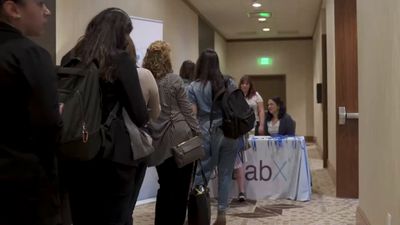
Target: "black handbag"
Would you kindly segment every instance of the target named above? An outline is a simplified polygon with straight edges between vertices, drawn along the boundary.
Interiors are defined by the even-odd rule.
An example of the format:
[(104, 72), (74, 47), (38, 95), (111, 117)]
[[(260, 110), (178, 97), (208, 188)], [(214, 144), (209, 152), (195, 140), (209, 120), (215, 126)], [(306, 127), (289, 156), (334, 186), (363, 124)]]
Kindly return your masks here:
[(198, 136), (194, 136), (188, 140), (181, 143), (176, 146), (173, 147), (172, 150), (176, 164), (177, 164), (178, 168), (181, 168), (188, 164), (200, 159), (204, 157), (205, 153), (203, 147), (203, 140)]
[[(206, 178), (200, 161), (198, 161), (198, 165), (199, 163), (203, 180), (203, 185), (197, 185), (190, 190), (188, 205), (188, 225), (210, 225), (211, 219), (211, 211), (209, 191), (208, 186), (208, 182)], [(195, 177), (196, 169), (195, 169), (193, 174), (193, 178)]]

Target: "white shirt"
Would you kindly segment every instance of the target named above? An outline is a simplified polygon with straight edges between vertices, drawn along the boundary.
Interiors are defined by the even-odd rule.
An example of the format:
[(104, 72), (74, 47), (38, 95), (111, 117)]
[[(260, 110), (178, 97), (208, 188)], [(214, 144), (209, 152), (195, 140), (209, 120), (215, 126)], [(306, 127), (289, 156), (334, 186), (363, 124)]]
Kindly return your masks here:
[(258, 92), (256, 92), (255, 95), (253, 95), (250, 99), (246, 98), (245, 98), (248, 104), (253, 110), (255, 114), (256, 122), (260, 121), (259, 120), (258, 109), (258, 103), (263, 102), (263, 100), (261, 96), (260, 96)]
[(279, 132), (280, 120), (279, 120), (274, 124), (272, 124), (272, 121), (267, 122), (268, 129), (268, 133), (272, 136), (272, 135), (276, 135), (280, 133)]

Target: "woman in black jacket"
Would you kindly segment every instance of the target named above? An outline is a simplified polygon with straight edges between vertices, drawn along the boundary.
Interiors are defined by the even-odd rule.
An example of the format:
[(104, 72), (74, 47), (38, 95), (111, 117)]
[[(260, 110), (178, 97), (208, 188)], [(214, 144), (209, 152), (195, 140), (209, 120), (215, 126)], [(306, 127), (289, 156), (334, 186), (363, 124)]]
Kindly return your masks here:
[(62, 127), (56, 90), (56, 75), (50, 55), (47, 51), (30, 40), (27, 36), (40, 36), (44, 31), (47, 18), (52, 14), (42, 1), (30, 0), (0, 0), (0, 103), (1, 107), (0, 114), (0, 224), (5, 225), (17, 224), (46, 225), (57, 225), (57, 197), (55, 161), (56, 144)]
[[(119, 124), (114, 130), (112, 148), (108, 153), (109, 157), (105, 160), (101, 151), (94, 159), (87, 161), (69, 161), (63, 162), (66, 182), (70, 198), (73, 225), (102, 224), (130, 224), (132, 219), (131, 201), (134, 191), (138, 165), (133, 159), (129, 137), (123, 124)], [(102, 11), (91, 20), (87, 27), (84, 35), (73, 49), (63, 58), (62, 63), (68, 62), (70, 58), (76, 57), (82, 60), (83, 65), (88, 65), (95, 62), (99, 68), (99, 79), (102, 97), (102, 123), (106, 121), (111, 111), (117, 103), (125, 108), (131, 120), (139, 127), (143, 126), (148, 120), (148, 113), (139, 82), (137, 70), (126, 49), (127, 38), (132, 30), (132, 24), (130, 18), (123, 10), (116, 8), (109, 8)], [(122, 118), (121, 111), (119, 109), (117, 115)]]
[(264, 129), (267, 135), (273, 136), (282, 135), (295, 136), (295, 131), (296, 125), (294, 120), (292, 119), (290, 115), (286, 113), (286, 108), (282, 100), (278, 97), (275, 97), (268, 99), (267, 108), (268, 110), (266, 114), (266, 120)]

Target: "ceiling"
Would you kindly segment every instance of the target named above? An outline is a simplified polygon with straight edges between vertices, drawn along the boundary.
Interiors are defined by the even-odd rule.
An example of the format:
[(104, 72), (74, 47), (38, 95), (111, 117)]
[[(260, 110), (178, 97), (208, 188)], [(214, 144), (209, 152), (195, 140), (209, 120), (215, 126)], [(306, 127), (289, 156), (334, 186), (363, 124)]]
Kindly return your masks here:
[[(313, 35), (315, 25), (317, 21), (321, 7), (322, 0), (257, 0), (263, 5), (259, 8), (252, 7), (253, 0), (184, 0), (198, 11), (200, 15), (228, 40), (237, 39), (250, 39), (281, 38), (310, 37)], [(265, 22), (259, 22), (256, 17), (250, 19), (248, 14), (257, 11), (267, 11), (273, 15)], [(265, 27), (272, 29), (267, 33), (261, 30)]]

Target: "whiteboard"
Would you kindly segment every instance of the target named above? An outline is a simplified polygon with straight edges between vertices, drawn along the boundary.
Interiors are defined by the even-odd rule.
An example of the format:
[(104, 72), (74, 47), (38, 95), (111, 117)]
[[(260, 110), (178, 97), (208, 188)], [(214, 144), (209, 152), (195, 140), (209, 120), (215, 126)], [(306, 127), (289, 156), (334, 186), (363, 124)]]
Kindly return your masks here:
[[(141, 67), (143, 59), (146, 53), (148, 46), (153, 42), (157, 40), (163, 40), (163, 22), (159, 20), (155, 20), (131, 16), (132, 26), (133, 24), (133, 29), (130, 35), (134, 43), (136, 48), (137, 60), (137, 65)], [(157, 172), (155, 167), (148, 167), (146, 173), (142, 186), (139, 193), (137, 205), (149, 202), (154, 201), (159, 187), (158, 180)]]
[(163, 40), (163, 22), (160, 20), (156, 20), (138, 17), (130, 16), (133, 25), (133, 29), (130, 35), (135, 45), (137, 54), (137, 65), (142, 67), (142, 62), (148, 47), (151, 43), (157, 40)]

